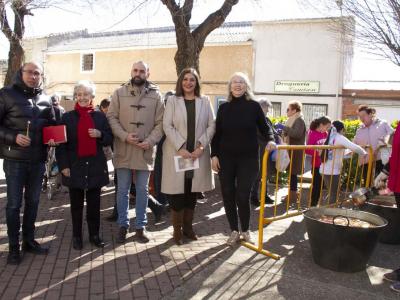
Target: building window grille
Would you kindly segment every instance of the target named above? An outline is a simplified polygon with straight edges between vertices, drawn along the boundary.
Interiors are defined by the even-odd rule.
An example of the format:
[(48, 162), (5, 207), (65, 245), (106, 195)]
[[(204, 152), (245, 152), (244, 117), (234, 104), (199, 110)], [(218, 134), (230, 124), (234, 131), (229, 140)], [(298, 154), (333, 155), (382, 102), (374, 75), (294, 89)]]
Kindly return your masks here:
[(280, 117), (281, 115), (281, 108), (282, 104), (279, 102), (272, 102), (272, 107), (269, 112), (268, 115), (275, 118), (276, 117)]
[(94, 54), (92, 53), (88, 53), (90, 54), (82, 54), (81, 59), (81, 71), (84, 72), (90, 72), (94, 71)]
[(305, 122), (307, 125), (311, 123), (311, 121), (319, 117), (328, 115), (328, 105), (326, 104), (303, 104), (303, 113)]

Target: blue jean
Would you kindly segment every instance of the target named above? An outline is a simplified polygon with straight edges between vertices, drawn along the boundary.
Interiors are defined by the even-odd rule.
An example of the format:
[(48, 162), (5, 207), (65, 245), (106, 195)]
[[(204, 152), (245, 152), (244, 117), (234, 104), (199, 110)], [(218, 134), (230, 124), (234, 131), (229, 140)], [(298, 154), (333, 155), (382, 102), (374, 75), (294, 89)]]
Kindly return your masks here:
[[(129, 227), (129, 192), (132, 182), (132, 170), (127, 168), (118, 168), (116, 170), (118, 179), (117, 200), (118, 220), (117, 222), (120, 227)], [(146, 211), (148, 203), (148, 186), (150, 174), (150, 171), (142, 170), (135, 170), (136, 178), (136, 202), (135, 209), (136, 213), (135, 226), (136, 229), (143, 229), (147, 224), (147, 218)]]
[(3, 168), (6, 176), (7, 192), (6, 218), (7, 224), (7, 232), (9, 239), (9, 245), (14, 246), (19, 245), (20, 217), (20, 210), (21, 209), (23, 197), (25, 201), (23, 220), (22, 226), (23, 240), (30, 241), (34, 239), (35, 223), (37, 215), (43, 177), (45, 170), (45, 162), (33, 163), (26, 161), (18, 161), (4, 159)]

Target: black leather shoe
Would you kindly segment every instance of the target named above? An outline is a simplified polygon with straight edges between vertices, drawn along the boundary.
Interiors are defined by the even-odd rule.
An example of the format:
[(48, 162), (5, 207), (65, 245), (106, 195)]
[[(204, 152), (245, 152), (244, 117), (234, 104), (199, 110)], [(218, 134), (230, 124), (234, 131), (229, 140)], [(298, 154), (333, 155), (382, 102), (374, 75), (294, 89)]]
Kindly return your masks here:
[(265, 199), (265, 203), (268, 204), (274, 204), (274, 200), (270, 197), (267, 195), (266, 195)]
[(14, 265), (18, 265), (21, 263), (22, 259), (22, 257), (20, 253), (19, 245), (17, 246), (10, 246), (9, 253), (7, 259), (7, 264)]
[(260, 206), (260, 202), (258, 198), (251, 198), (250, 202), (252, 202), (250, 203), (256, 207)]
[(73, 249), (77, 250), (81, 250), (83, 247), (82, 237), (73, 237)]
[(128, 230), (126, 227), (120, 227), (119, 230), (118, 235), (116, 239), (116, 242), (121, 244), (126, 242), (126, 237)]
[(34, 254), (43, 255), (47, 255), (49, 251), (49, 248), (41, 246), (37, 241), (33, 240), (29, 241), (24, 241), (22, 244), (22, 248), (25, 252), (29, 252)]
[(149, 239), (145, 233), (144, 229), (136, 229), (136, 234), (134, 236), (135, 241), (139, 242), (140, 243), (148, 243), (149, 241)]
[(105, 244), (99, 236), (100, 235), (93, 235), (95, 236), (90, 236), (89, 239), (90, 243), (94, 245), (99, 248), (103, 248), (105, 245)]

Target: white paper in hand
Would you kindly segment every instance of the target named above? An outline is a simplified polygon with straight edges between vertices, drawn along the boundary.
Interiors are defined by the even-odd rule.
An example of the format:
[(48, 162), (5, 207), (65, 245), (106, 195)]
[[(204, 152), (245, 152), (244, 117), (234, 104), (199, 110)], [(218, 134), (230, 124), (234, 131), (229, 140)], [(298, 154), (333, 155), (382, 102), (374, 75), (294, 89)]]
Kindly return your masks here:
[(176, 172), (182, 172), (190, 170), (198, 169), (199, 167), (199, 160), (197, 159), (193, 160), (190, 158), (186, 159), (181, 156), (174, 156), (175, 168)]

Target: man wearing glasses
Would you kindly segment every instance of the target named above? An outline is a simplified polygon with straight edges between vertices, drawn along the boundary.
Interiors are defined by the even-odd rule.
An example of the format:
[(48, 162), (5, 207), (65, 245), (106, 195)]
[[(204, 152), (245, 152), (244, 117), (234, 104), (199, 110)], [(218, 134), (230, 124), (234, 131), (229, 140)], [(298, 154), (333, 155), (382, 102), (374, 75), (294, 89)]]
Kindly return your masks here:
[(163, 136), (162, 123), (164, 105), (161, 99), (161, 94), (157, 86), (148, 81), (149, 73), (148, 65), (141, 61), (133, 63), (131, 71), (131, 80), (114, 92), (107, 115), (108, 120), (114, 135), (114, 166), (116, 170), (118, 180), (117, 203), (119, 232), (116, 240), (119, 244), (125, 242), (129, 226), (129, 200), (128, 195), (132, 181), (132, 177), (134, 174), (136, 190), (136, 200), (135, 241), (146, 244), (149, 240), (145, 233), (145, 227), (147, 223), (146, 210), (148, 203), (148, 187), (150, 172), (154, 168), (155, 146)]
[(0, 157), (4, 159), (3, 166), (6, 178), (7, 190), (7, 203), (6, 210), (7, 232), (9, 240), (9, 251), (7, 263), (12, 264), (19, 264), (21, 260), (19, 236), (20, 230), (20, 210), (23, 198), (25, 200), (22, 227), (22, 250), (36, 254), (48, 254), (48, 249), (40, 245), (34, 238), (35, 225), (47, 153), (47, 146), (42, 143), (42, 127), (55, 123), (54, 110), (51, 106), (49, 98), (42, 94), (41, 84), (43, 71), (41, 65), (31, 62), (24, 64), (14, 77), (13, 85), (0, 89)]

